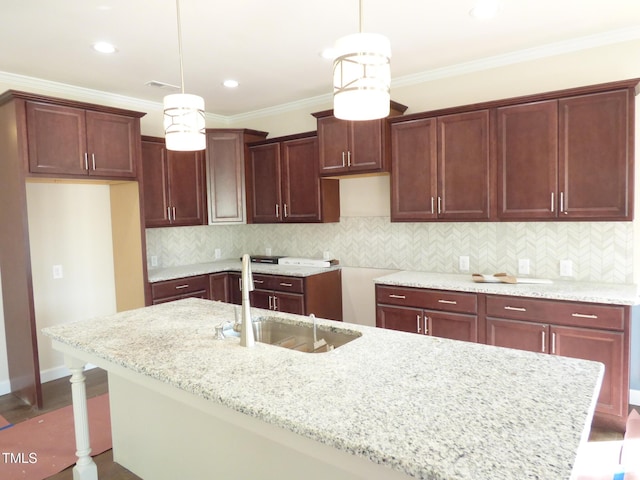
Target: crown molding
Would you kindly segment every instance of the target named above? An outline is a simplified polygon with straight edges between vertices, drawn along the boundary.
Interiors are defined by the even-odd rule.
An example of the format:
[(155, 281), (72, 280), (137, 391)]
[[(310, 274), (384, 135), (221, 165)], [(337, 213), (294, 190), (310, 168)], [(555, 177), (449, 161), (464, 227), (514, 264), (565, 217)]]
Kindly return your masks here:
[[(640, 39), (640, 27), (632, 27), (540, 46), (454, 65), (396, 78), (392, 80), (392, 88), (410, 86), (439, 79), (461, 75), (583, 50)], [(135, 98), (22, 75), (0, 71), (0, 83), (6, 83), (17, 88), (31, 91), (36, 90), (44, 94), (58, 95), (66, 98), (70, 97), (90, 103), (110, 104), (129, 109), (147, 112), (154, 111), (162, 111), (163, 107), (162, 103)], [(205, 113), (206, 119), (225, 125), (236, 124), (246, 121), (318, 106), (325, 106), (332, 101), (332, 93), (326, 94), (239, 114), (227, 116), (211, 113)]]

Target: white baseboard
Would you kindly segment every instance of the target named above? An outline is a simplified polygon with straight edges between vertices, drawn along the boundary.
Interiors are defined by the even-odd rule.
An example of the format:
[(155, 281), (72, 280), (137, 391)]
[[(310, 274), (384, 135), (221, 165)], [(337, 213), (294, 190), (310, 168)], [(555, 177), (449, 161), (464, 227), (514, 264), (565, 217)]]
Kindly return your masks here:
[(640, 390), (635, 390), (631, 389), (630, 392), (629, 399), (629, 403), (633, 405), (640, 406)]
[[(71, 374), (68, 368), (64, 366), (61, 366), (41, 371), (41, 382), (44, 383), (71, 375)], [(9, 379), (4, 381), (0, 382), (0, 395), (3, 395), (11, 393), (10, 383)], [(86, 364), (85, 370), (89, 370), (97, 367), (92, 364)]]

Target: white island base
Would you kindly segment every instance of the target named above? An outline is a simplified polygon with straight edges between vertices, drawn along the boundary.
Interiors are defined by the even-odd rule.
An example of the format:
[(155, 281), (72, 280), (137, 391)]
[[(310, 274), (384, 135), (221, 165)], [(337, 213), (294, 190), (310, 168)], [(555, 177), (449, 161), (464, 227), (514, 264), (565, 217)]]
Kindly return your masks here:
[(111, 373), (109, 379), (114, 461), (123, 466), (142, 478), (155, 480), (185, 478), (192, 480), (219, 479), (287, 479), (302, 478), (306, 480), (405, 479), (411, 478), (389, 468), (338, 450), (214, 403), (186, 393), (157, 381), (141, 377), (134, 382)]

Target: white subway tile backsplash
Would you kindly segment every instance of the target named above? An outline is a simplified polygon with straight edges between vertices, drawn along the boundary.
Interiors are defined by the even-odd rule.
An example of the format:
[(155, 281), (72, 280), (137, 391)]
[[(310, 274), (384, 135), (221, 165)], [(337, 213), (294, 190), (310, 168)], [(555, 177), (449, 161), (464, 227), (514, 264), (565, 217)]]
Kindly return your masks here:
[(272, 247), (272, 254), (322, 258), (323, 252), (329, 249), (342, 265), (354, 267), (455, 272), (459, 255), (469, 255), (471, 270), (486, 273), (506, 272), (517, 274), (518, 258), (530, 259), (532, 277), (559, 278), (559, 262), (563, 259), (572, 260), (574, 280), (619, 283), (632, 283), (633, 230), (631, 222), (542, 222), (476, 223), (391, 223), (388, 217), (342, 217), (340, 223), (326, 224), (297, 224), (177, 227), (147, 230), (147, 256), (158, 256), (162, 266), (167, 266), (214, 261), (216, 248), (221, 248), (227, 257), (238, 257), (244, 252), (262, 254), (266, 247)]

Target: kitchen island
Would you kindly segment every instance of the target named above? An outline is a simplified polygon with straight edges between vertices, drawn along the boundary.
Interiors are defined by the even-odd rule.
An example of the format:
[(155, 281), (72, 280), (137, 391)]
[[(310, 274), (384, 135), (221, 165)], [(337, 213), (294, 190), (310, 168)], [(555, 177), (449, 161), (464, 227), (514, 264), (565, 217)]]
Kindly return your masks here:
[[(327, 353), (310, 354), (258, 343), (254, 348), (239, 347), (237, 338), (215, 339), (215, 326), (234, 317), (236, 305), (197, 299), (187, 299), (75, 323), (60, 325), (43, 330), (71, 366), (78, 437), (78, 478), (93, 478), (83, 424), (82, 366), (88, 361), (108, 371), (115, 461), (145, 479), (206, 478), (402, 479), (569, 479), (579, 444), (586, 440), (604, 370), (598, 363), (335, 322), (318, 319), (319, 328), (345, 329), (361, 333), (356, 339)], [(310, 321), (304, 317), (278, 313), (281, 320), (301, 323)], [(252, 308), (253, 317), (274, 317), (274, 312)]]

